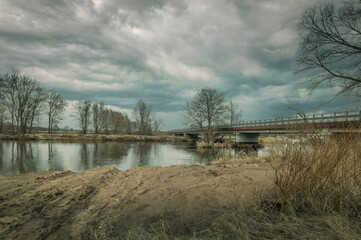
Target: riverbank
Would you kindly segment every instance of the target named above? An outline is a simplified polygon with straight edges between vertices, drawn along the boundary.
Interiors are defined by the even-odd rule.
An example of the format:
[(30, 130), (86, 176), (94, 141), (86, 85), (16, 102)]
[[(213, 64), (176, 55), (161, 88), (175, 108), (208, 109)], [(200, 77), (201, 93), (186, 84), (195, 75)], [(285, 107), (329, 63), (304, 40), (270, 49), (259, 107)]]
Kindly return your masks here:
[(278, 143), (282, 143), (284, 140), (280, 137), (270, 137), (260, 136), (259, 139), (259, 143), (255, 144), (249, 144), (235, 143), (235, 141), (234, 137), (233, 137), (222, 139), (222, 141), (220, 141), (212, 142), (214, 141), (208, 142), (200, 140), (196, 142), (197, 149), (198, 148), (240, 148), (238, 147), (245, 148), (254, 148), (254, 147), (258, 148), (268, 146), (266, 147), (271, 147), (277, 144)]
[(176, 136), (162, 135), (157, 136), (139, 135), (117, 135), (95, 134), (77, 134), (73, 133), (69, 134), (65, 133), (58, 134), (37, 133), (35, 134), (24, 134), (20, 135), (4, 134), (0, 134), (0, 140), (17, 140), (36, 141), (43, 140), (66, 141), (74, 142), (81, 141), (87, 141), (92, 142), (96, 141), (103, 142), (112, 142), (110, 141), (119, 142), (182, 142), (191, 141), (190, 139)]
[[(68, 171), (30, 173), (7, 177), (0, 176), (0, 235), (2, 239), (195, 239), (348, 239), (361, 239), (361, 227), (358, 215), (358, 208), (350, 208), (351, 215), (336, 211), (313, 212), (306, 206), (299, 208), (298, 203), (287, 202), (283, 204), (279, 184), (275, 184), (275, 166), (266, 159), (231, 160), (224, 159), (207, 166), (203, 165), (160, 167), (136, 167), (123, 172), (111, 167), (96, 168), (79, 173)], [(303, 184), (297, 181), (295, 188)]]
[(68, 171), (31, 173), (8, 177), (0, 176), (0, 235), (8, 239), (100, 239), (123, 236), (128, 230), (143, 226), (154, 225), (173, 229), (179, 232), (187, 232), (199, 229), (205, 229), (224, 213), (243, 206), (251, 205), (255, 198), (272, 190), (274, 185), (269, 175), (271, 173), (268, 165), (246, 164), (231, 164), (221, 165), (206, 165), (159, 167), (139, 167), (123, 172), (116, 169), (107, 167), (97, 168), (78, 173)]
[[(79, 173), (67, 171), (30, 173), (7, 177), (0, 177), (0, 237), (7, 239), (361, 239), (361, 161), (360, 136), (358, 132), (354, 134), (341, 135), (336, 138), (322, 138), (319, 134), (301, 136), (299, 141), (289, 141), (270, 155), (262, 158), (222, 156), (210, 165), (204, 165), (160, 167), (134, 167), (127, 171), (121, 171), (111, 167), (96, 168)], [(300, 141), (307, 138), (313, 141)]]

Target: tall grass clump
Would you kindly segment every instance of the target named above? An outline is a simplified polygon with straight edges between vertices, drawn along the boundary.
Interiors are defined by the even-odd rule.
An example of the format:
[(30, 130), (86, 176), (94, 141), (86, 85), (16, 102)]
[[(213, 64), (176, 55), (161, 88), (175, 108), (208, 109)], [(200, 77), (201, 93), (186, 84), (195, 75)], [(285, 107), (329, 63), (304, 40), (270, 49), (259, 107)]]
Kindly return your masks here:
[(303, 124), (300, 129), (289, 141), (285, 141), (276, 153), (272, 164), (275, 174), (275, 182), (279, 189), (279, 195), (281, 203), (286, 207), (290, 207), (298, 212), (305, 212), (315, 214), (328, 214), (334, 212), (356, 219), (361, 220), (361, 137), (358, 126), (339, 126), (331, 133), (322, 132), (322, 130), (313, 128), (313, 125)]

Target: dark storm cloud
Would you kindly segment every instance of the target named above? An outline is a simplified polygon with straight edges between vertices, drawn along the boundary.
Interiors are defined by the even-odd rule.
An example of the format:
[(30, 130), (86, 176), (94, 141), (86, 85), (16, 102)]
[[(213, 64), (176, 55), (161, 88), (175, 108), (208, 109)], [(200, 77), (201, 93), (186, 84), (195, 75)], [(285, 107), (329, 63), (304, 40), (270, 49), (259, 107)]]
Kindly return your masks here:
[[(194, 1), (158, 0), (124, 0), (120, 1), (90, 0), (63, 1), (55, 0), (2, 0), (0, 4), (0, 72), (6, 71), (11, 67), (16, 67), (23, 72), (35, 76), (44, 86), (61, 91), (69, 101), (88, 99), (105, 103), (129, 112), (140, 98), (153, 105), (154, 109), (166, 118), (167, 128), (180, 127), (179, 113), (187, 100), (191, 100), (199, 89), (205, 86), (217, 88), (225, 93), (227, 100), (238, 102), (246, 119), (268, 118), (287, 114), (287, 98), (303, 97), (304, 88), (297, 85), (300, 77), (293, 75), (295, 53), (297, 49), (297, 36), (296, 25), (303, 11), (319, 1), (313, 0), (292, 1), (280, 0), (198, 0)], [(321, 99), (309, 98), (306, 105), (309, 110)], [(336, 103), (332, 106), (342, 106)]]

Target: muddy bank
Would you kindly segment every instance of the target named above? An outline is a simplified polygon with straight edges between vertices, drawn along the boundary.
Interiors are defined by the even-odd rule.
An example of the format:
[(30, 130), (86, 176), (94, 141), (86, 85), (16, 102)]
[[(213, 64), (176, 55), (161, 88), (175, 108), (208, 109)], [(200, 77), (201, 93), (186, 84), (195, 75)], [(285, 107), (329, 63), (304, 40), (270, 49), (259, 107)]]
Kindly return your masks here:
[(134, 141), (141, 142), (180, 142), (191, 141), (191, 139), (181, 137), (164, 135), (160, 136), (131, 135), (116, 135), (94, 134), (46, 134), (40, 133), (42, 134), (26, 134), (20, 135), (4, 134), (0, 134), (0, 140), (42, 140), (75, 141), (94, 141), (105, 142), (109, 141), (119, 142), (130, 141), (136, 142)]
[(80, 173), (75, 173), (68, 171), (31, 173), (8, 177), (0, 176), (0, 235), (6, 239), (92, 239), (105, 233), (116, 236), (118, 231), (137, 225), (161, 222), (175, 225), (180, 229), (192, 229), (209, 224), (218, 216), (228, 210), (239, 206), (242, 202), (247, 205), (251, 203), (255, 193), (268, 191), (274, 187), (270, 175), (272, 171), (266, 166), (260, 166), (256, 164), (244, 164), (242, 165), (231, 165), (152, 167), (137, 167), (125, 172), (112, 168), (103, 167), (90, 170)]

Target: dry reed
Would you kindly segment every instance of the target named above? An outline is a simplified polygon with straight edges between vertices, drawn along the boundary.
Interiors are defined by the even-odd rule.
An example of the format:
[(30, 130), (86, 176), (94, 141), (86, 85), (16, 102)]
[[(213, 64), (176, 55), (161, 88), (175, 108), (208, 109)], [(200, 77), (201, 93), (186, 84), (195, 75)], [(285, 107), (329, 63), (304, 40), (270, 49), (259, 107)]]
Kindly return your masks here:
[(300, 141), (287, 141), (282, 146), (274, 155), (272, 164), (275, 174), (275, 182), (279, 189), (280, 199), (284, 205), (289, 206), (299, 211), (309, 211), (319, 214), (325, 214), (335, 211), (339, 213), (358, 218), (361, 218), (361, 144), (360, 133), (357, 128), (353, 128), (341, 126), (338, 133), (327, 134), (307, 124), (301, 126), (302, 131), (299, 132), (292, 138)]

